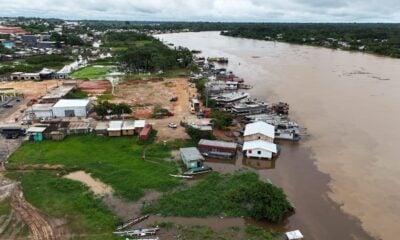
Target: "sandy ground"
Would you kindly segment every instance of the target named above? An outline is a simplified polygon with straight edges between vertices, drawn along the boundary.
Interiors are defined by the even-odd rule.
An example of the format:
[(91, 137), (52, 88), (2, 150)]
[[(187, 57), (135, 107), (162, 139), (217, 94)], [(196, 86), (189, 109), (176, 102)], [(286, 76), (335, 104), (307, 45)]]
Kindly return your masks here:
[(112, 193), (112, 188), (109, 186), (100, 181), (95, 179), (89, 174), (83, 171), (78, 171), (67, 174), (63, 177), (73, 180), (78, 181), (84, 184), (90, 188), (95, 194), (102, 196), (107, 194)]
[[(194, 116), (190, 113), (189, 104), (189, 96), (193, 96), (196, 95), (196, 89), (191, 87), (190, 86), (186, 78), (177, 78), (175, 79), (167, 79), (163, 81), (128, 81), (119, 85), (117, 88), (113, 102), (125, 102), (135, 107), (134, 114), (135, 117), (141, 119), (148, 119), (148, 122), (152, 124), (154, 128), (158, 131), (157, 140), (161, 141), (177, 139), (187, 139), (188, 135), (186, 134), (185, 129), (179, 126), (175, 129), (168, 128), (168, 123), (174, 123), (178, 125), (181, 120), (185, 117)], [(150, 119), (152, 114), (153, 108), (157, 105), (161, 106), (172, 112), (175, 115), (170, 117), (165, 117), (161, 119)], [(178, 101), (174, 102), (170, 102), (171, 97), (176, 96), (178, 97)]]
[(20, 112), (27, 110), (27, 103), (32, 99), (37, 99), (42, 96), (46, 94), (46, 92), (53, 88), (57, 87), (57, 84), (62, 84), (57, 80), (47, 80), (45, 81), (36, 82), (34, 81), (16, 81), (0, 82), (0, 88), (14, 88), (18, 93), (22, 93), (24, 96), (21, 100), (21, 102), (10, 109), (6, 109), (6, 111), (0, 114), (0, 124), (11, 124), (15, 122), (15, 118), (19, 118), (24, 114)]
[[(365, 54), (255, 40), (222, 37), (215, 33), (198, 33), (196, 37), (192, 37), (190, 32), (184, 36), (180, 35), (175, 37), (170, 35), (165, 39), (176, 44), (203, 50), (203, 54), (227, 56), (230, 60), (228, 68), (245, 79), (247, 83), (257, 85), (250, 92), (256, 97), (275, 101), (282, 100), (290, 103), (292, 118), (308, 128), (308, 132), (311, 136), (301, 148), (310, 150), (319, 170), (330, 175), (328, 196), (340, 205), (340, 209), (361, 220), (362, 227), (375, 237), (388, 240), (397, 239), (400, 233), (400, 190), (400, 178), (400, 164), (398, 160), (400, 139), (397, 135), (400, 131), (398, 124), (400, 120), (399, 108), (400, 98), (399, 92), (400, 86), (400, 60)], [(311, 212), (323, 212), (317, 203), (313, 209), (311, 205), (308, 213), (297, 213), (304, 214), (303, 220), (316, 235), (319, 230), (314, 227), (324, 223), (328, 226), (329, 221), (321, 218), (313, 219)], [(290, 194), (295, 195), (293, 186), (283, 183)], [(292, 179), (282, 173), (280, 177), (290, 183)]]

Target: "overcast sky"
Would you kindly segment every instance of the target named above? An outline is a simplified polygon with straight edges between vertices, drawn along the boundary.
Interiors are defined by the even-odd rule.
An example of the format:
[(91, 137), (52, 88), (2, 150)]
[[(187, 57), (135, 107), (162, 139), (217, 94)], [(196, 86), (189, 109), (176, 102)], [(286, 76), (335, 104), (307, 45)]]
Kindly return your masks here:
[(269, 22), (400, 22), (400, 0), (33, 0), (0, 0), (0, 16), (53, 17), (67, 19), (91, 19), (114, 20), (166, 21), (246, 21)]

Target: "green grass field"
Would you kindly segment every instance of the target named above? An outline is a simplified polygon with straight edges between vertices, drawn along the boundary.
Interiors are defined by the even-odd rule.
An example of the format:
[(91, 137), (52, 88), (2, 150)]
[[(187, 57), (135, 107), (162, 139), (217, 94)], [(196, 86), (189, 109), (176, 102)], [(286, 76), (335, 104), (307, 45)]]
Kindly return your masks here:
[(107, 75), (111, 72), (111, 70), (115, 68), (116, 67), (110, 66), (105, 66), (101, 67), (99, 66), (91, 65), (80, 69), (76, 71), (71, 74), (71, 78), (76, 79), (89, 79), (96, 80), (101, 79), (99, 80), (105, 79)]
[(112, 232), (119, 221), (107, 208), (100, 198), (95, 198), (86, 186), (78, 182), (63, 178), (61, 178), (54, 173), (40, 171), (42, 172), (8, 173), (8, 177), (21, 181), (22, 186), (25, 198), (29, 202), (49, 216), (56, 218), (65, 220), (68, 231), (72, 234), (72, 239), (118, 239)]
[[(179, 184), (178, 180), (167, 175), (178, 172), (175, 162), (166, 161), (165, 159), (170, 159), (170, 154), (171, 148), (160, 144), (140, 143), (136, 137), (119, 137), (115, 138), (107, 137), (101, 137), (93, 135), (86, 135), (84, 136), (71, 136), (60, 142), (47, 141), (39, 142), (29, 142), (22, 145), (10, 158), (8, 168), (14, 168), (21, 164), (61, 164), (65, 166), (68, 171), (83, 170), (91, 174), (96, 178), (113, 187), (115, 193), (129, 200), (136, 200), (143, 196), (146, 190), (168, 191)], [(145, 153), (146, 161), (142, 160), (143, 153)]]

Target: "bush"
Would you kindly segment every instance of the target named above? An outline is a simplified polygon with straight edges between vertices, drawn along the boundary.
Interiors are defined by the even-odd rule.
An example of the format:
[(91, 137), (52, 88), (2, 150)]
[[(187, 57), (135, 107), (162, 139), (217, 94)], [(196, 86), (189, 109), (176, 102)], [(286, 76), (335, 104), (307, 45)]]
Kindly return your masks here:
[(215, 136), (211, 133), (213, 132), (203, 131), (202, 130), (189, 126), (186, 129), (186, 131), (190, 137), (191, 137), (193, 141), (197, 142), (201, 139), (215, 139)]
[(217, 110), (214, 109), (211, 114), (212, 121), (215, 127), (220, 128), (224, 128), (230, 126), (231, 126), (232, 123), (234, 118), (232, 114), (228, 112), (225, 112)]

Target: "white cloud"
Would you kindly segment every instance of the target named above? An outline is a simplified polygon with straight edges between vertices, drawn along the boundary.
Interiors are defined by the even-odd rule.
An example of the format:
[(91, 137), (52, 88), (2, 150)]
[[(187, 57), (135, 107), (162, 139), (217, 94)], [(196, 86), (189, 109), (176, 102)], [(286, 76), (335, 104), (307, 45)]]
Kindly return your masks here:
[(55, 17), (67, 19), (95, 19), (118, 20), (174, 20), (197, 21), (280, 21), (313, 22), (400, 22), (400, 8), (395, 7), (398, 0), (348, 0), (167, 0), (61, 0), (38, 0), (34, 1), (28, 0), (0, 0), (1, 16), (23, 16), (46, 17)]

